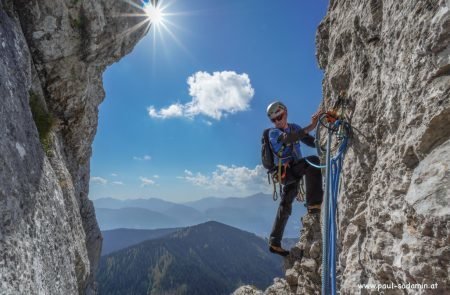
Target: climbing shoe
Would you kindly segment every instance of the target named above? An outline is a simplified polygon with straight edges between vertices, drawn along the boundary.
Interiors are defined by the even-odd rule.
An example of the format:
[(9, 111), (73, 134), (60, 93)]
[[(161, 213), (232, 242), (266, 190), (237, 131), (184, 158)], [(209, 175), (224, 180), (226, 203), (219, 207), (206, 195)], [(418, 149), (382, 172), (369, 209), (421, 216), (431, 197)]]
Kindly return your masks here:
[(280, 255), (284, 257), (288, 255), (289, 255), (290, 252), (284, 249), (280, 246), (269, 245), (269, 250), (272, 254), (273, 253)]

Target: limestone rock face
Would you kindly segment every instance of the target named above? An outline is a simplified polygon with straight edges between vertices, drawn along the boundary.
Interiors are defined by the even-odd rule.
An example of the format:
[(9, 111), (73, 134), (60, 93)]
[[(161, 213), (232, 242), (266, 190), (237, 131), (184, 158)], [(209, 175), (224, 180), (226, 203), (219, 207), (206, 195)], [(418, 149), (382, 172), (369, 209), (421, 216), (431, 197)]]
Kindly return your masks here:
[[(316, 34), (317, 60), (325, 75), (323, 82), (324, 101), (322, 107), (327, 110), (333, 106), (342, 91), (350, 101), (346, 113), (353, 127), (353, 134), (342, 172), (338, 219), (338, 290), (344, 294), (447, 294), (450, 289), (450, 22), (450, 0), (414, 1), (378, 0), (346, 1), (331, 0), (325, 17), (319, 26)], [(284, 294), (321, 294), (321, 237), (316, 235), (318, 222), (313, 222), (307, 215), (303, 220), (303, 228), (300, 239), (286, 261), (286, 277), (266, 290), (282, 290), (281, 282), (288, 286)], [(359, 289), (358, 284), (380, 284), (401, 286), (393, 289)]]
[[(141, 23), (144, 17), (123, 17), (122, 14), (139, 13), (138, 9), (125, 1), (57, 0), (0, 0), (0, 258), (0, 287), (2, 294), (92, 294), (96, 291), (94, 277), (102, 241), (92, 204), (88, 199), (89, 165), (91, 146), (97, 127), (98, 106), (103, 99), (102, 74), (106, 67), (130, 52), (139, 39), (148, 31), (147, 23)], [(41, 123), (32, 117), (37, 113), (30, 106), (30, 101), (34, 101), (50, 120), (50, 129), (43, 137)]]
[(327, 14), (319, 26), (316, 37), (318, 62), (325, 73), (323, 82), (324, 106), (331, 106), (340, 92), (345, 91), (352, 102), (348, 111), (354, 130), (352, 141), (343, 167), (339, 209), (339, 266), (341, 294), (357, 294), (367, 292), (357, 288), (358, 283), (393, 284), (438, 283), (438, 289), (419, 289), (390, 290), (394, 294), (442, 294), (445, 290), (450, 290), (449, 272), (450, 258), (450, 168), (450, 1), (385, 1), (335, 1), (331, 0)]
[(285, 265), (286, 271), (286, 279), (289, 285), (292, 294), (320, 294), (321, 278), (322, 248), (321, 225), (321, 219), (320, 214), (306, 214), (302, 219), (302, 229), (301, 229), (299, 242), (291, 249), (290, 254), (287, 258)]
[(263, 295), (263, 292), (252, 286), (246, 285), (244, 285), (235, 290), (232, 294), (233, 295)]

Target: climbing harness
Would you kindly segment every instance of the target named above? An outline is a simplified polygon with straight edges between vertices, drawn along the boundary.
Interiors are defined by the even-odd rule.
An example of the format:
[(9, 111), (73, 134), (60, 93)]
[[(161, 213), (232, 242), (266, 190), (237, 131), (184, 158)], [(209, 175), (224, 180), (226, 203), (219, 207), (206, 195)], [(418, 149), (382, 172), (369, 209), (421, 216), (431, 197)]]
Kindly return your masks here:
[[(275, 154), (270, 146), (270, 142), (269, 144), (269, 148), (271, 152), (271, 162), (273, 162), (273, 154), (277, 155), (278, 160), (278, 164), (274, 167), (264, 166), (268, 169), (267, 173), (269, 185), (272, 179), (273, 187), (273, 193), (272, 197), (275, 202), (278, 198), (278, 196), (282, 194), (282, 186), (284, 181), (286, 177), (286, 172), (289, 166), (289, 162), (283, 163), (281, 162), (291, 156), (283, 157), (283, 153), (287, 147), (294, 149), (293, 144), (283, 144), (278, 152)], [(262, 140), (263, 146), (265, 143), (265, 141), (269, 141), (268, 138)], [(276, 187), (276, 183), (280, 184), (279, 185), (279, 194)], [(267, 129), (263, 132), (267, 132), (263, 137), (268, 135), (268, 131)], [(293, 127), (288, 123), (289, 128)], [(264, 164), (264, 159), (263, 162)]]
[(275, 202), (278, 198), (278, 194), (276, 186), (276, 183), (280, 184), (279, 185), (279, 195), (283, 194), (282, 193), (282, 184), (286, 176), (286, 172), (288, 167), (289, 167), (289, 162), (282, 164), (282, 160), (286, 158), (281, 157), (282, 154), (286, 146), (284, 144), (278, 153), (277, 152), (278, 160), (278, 164), (274, 170), (268, 171), (268, 180), (270, 185), (270, 178), (272, 179), (273, 187), (273, 199)]

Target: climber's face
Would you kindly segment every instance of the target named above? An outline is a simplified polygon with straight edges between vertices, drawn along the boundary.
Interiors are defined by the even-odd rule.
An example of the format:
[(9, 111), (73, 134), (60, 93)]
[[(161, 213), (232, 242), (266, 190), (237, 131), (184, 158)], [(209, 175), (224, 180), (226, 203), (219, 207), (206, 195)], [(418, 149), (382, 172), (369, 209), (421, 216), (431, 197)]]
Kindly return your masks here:
[(271, 120), (274, 124), (276, 128), (281, 128), (283, 129), (287, 127), (287, 111), (283, 111), (281, 114), (276, 117), (271, 119)]

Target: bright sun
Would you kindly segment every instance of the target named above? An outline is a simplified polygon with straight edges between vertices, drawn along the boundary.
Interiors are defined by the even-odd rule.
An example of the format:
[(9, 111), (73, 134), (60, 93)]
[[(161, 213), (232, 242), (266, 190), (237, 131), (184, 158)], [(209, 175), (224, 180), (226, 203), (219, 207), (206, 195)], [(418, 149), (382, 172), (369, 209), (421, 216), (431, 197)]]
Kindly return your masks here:
[(164, 13), (163, 13), (161, 8), (156, 5), (153, 5), (151, 1), (150, 1), (144, 5), (144, 10), (149, 20), (152, 24), (157, 25), (161, 24), (164, 20)]
[(156, 51), (156, 38), (161, 41), (162, 46), (164, 46), (164, 36), (167, 35), (179, 46), (187, 52), (183, 45), (172, 30), (173, 28), (177, 29), (181, 28), (172, 21), (171, 18), (178, 15), (185, 15), (190, 13), (184, 12), (170, 12), (169, 8), (176, 0), (170, 2), (167, 0), (120, 0), (132, 6), (139, 11), (136, 13), (127, 13), (119, 14), (119, 16), (126, 17), (137, 17), (142, 20), (122, 33), (128, 34), (139, 29), (143, 26), (145, 26), (145, 33), (152, 29), (153, 35), (152, 41), (153, 45), (153, 55)]

